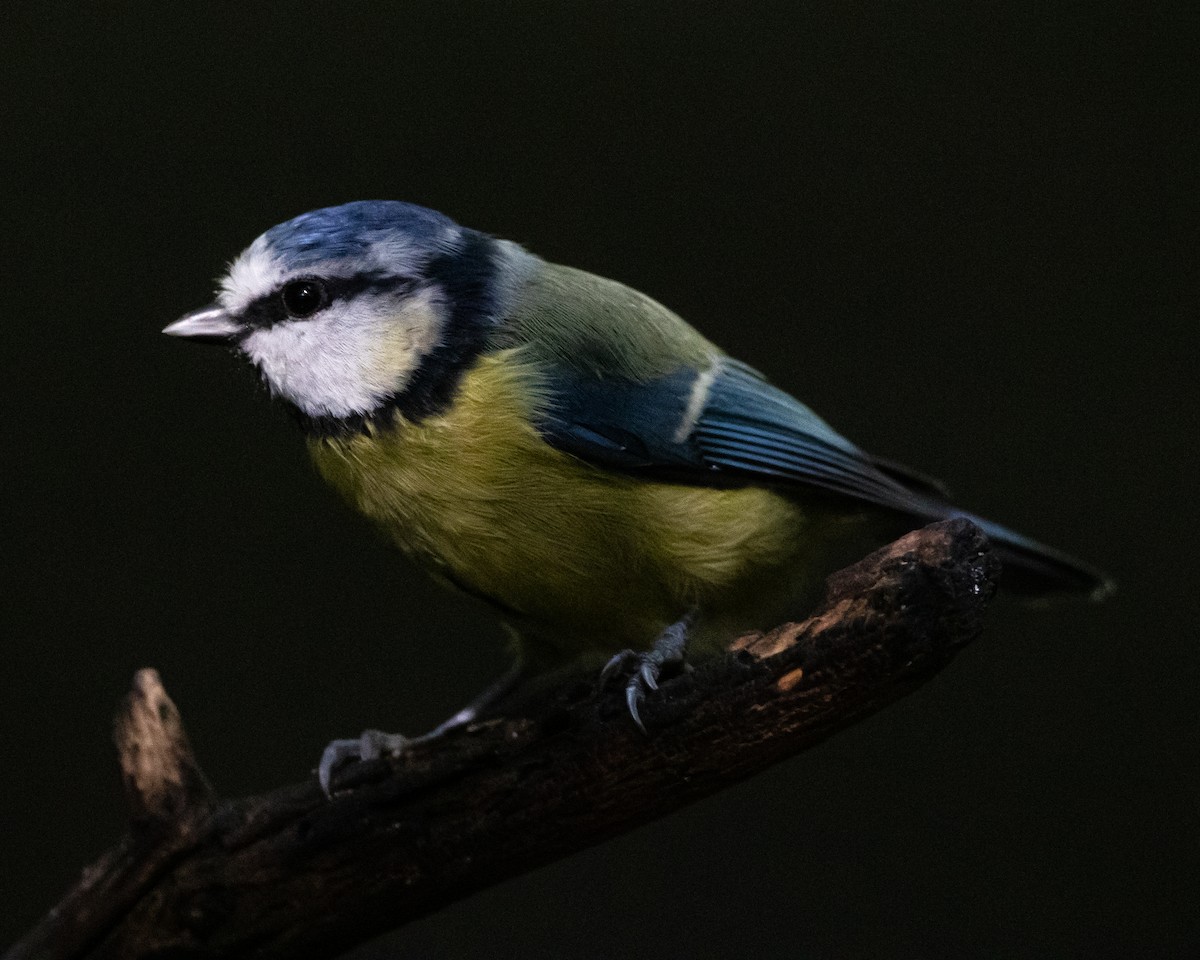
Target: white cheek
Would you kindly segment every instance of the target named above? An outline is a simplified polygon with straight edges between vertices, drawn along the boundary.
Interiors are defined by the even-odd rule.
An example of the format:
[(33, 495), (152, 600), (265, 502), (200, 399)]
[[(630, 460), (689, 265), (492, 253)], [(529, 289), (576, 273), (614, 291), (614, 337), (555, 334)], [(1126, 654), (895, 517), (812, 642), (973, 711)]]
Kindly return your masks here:
[(345, 417), (370, 413), (406, 384), (424, 356), (436, 347), (441, 329), (441, 312), (428, 291), (400, 305), (391, 302), (357, 301), (351, 306), (335, 304), (313, 320), (285, 322), (253, 333), (243, 341), (242, 349), (259, 369), (272, 391), (311, 416)]

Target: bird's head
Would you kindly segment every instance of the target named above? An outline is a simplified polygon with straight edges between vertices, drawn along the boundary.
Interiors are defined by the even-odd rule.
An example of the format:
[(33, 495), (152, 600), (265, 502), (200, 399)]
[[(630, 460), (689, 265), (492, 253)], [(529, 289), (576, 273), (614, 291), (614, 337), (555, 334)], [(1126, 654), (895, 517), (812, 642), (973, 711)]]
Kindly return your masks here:
[(487, 345), (532, 257), (515, 245), (462, 227), (439, 213), (415, 205), (391, 201), (362, 201), (310, 212), (267, 230), (234, 261), (220, 281), (216, 302), (165, 327), (164, 333), (200, 341), (232, 344), (256, 366), (272, 393), (288, 402), (307, 425), (319, 432), (353, 428), (385, 411), (397, 410), (416, 419), (447, 404), (461, 375)]

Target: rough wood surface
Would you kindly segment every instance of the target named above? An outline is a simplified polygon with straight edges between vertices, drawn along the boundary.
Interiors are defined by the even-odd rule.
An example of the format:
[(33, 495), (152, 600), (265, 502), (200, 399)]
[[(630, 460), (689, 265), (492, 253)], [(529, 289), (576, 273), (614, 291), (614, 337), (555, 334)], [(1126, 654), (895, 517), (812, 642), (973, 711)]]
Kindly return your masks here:
[(185, 820), (207, 812), (215, 802), (214, 794), (194, 757), (177, 709), (166, 693), (155, 669), (142, 669), (135, 675), (132, 688), (114, 721), (114, 739), (132, 821), (147, 830), (151, 823), (160, 823), (168, 829), (183, 827)]
[(117, 721), (117, 743), (131, 809), (130, 835), (92, 867), (51, 913), (5, 956), (9, 958), (329, 957), (477, 890), (653, 819), (794, 754), (897, 698), (931, 677), (977, 634), (999, 570), (982, 533), (966, 520), (951, 520), (914, 532), (829, 579), (825, 601), (811, 619), (735, 640), (729, 652), (667, 682), (642, 711), (651, 735), (643, 736), (628, 719), (619, 683), (601, 688), (594, 676), (580, 676), (529, 702), (507, 719), (488, 721), (414, 748), (399, 759), (357, 764), (337, 778), (334, 799), (326, 801), (312, 780), (260, 796), (216, 802), (192, 755), (176, 712), (153, 671), (141, 671)]

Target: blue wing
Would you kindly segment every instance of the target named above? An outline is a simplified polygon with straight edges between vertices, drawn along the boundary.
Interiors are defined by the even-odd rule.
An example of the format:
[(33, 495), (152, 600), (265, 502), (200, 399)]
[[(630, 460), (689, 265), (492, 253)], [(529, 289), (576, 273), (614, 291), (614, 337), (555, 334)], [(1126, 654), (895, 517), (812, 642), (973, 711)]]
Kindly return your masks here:
[(914, 471), (863, 452), (797, 400), (774, 387), (750, 367), (725, 357), (703, 373), (688, 368), (645, 382), (617, 378), (606, 379), (558, 368), (550, 381), (551, 403), (539, 426), (546, 440), (555, 446), (596, 465), (665, 480), (723, 486), (753, 484), (815, 488), (894, 511), (922, 522), (953, 516), (971, 518), (993, 539), (1008, 570), (1005, 583), (1019, 592), (1039, 593), (1060, 590), (1103, 596), (1112, 586), (1102, 574), (1066, 555), (993, 522), (952, 506), (942, 485)]
[(700, 372), (686, 368), (648, 382), (599, 378), (559, 369), (552, 380), (552, 404), (540, 427), (551, 444), (597, 465), (679, 481), (717, 485), (757, 483), (784, 485), (801, 484), (908, 513), (927, 513), (930, 493), (939, 489), (934, 481), (864, 453), (797, 400), (769, 384), (754, 369), (725, 357), (712, 369)]

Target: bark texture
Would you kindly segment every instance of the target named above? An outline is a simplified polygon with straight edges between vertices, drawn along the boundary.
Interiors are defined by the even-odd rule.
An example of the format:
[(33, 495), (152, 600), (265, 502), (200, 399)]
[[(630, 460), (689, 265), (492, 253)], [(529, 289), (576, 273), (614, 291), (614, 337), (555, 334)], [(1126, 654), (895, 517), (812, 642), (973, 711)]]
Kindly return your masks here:
[(506, 718), (486, 721), (418, 746), (398, 758), (353, 765), (336, 778), (333, 800), (326, 800), (312, 779), (259, 796), (217, 802), (193, 755), (177, 712), (153, 670), (140, 671), (116, 721), (116, 741), (132, 819), (128, 836), (90, 868), (46, 918), (6, 954), (8, 960), (91, 958), (330, 957), (482, 888), (634, 827), (746, 777), (827, 737), (928, 680), (977, 634), (999, 570), (982, 532), (967, 520), (949, 520), (916, 531), (829, 578), (825, 600), (808, 620), (735, 639), (728, 653), (665, 682), (642, 711), (651, 735), (640, 734), (627, 715), (621, 682), (602, 686), (594, 675), (580, 675), (534, 697)]

